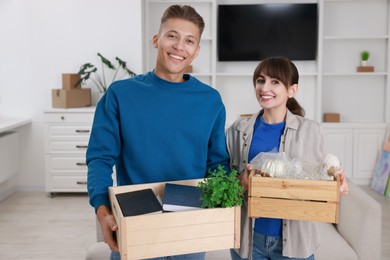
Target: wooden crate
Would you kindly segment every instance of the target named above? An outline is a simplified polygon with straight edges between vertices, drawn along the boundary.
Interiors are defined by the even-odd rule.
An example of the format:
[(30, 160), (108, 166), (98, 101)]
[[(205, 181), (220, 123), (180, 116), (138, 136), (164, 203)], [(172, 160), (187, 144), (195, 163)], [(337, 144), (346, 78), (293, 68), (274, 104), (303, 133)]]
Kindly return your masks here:
[[(152, 188), (155, 193), (162, 196), (165, 186), (165, 182), (157, 183), (111, 187), (109, 189), (110, 199), (114, 216), (117, 222), (119, 228), (117, 234), (118, 245), (121, 255), (121, 259), (140, 259), (164, 256), (219, 250), (240, 247), (240, 207), (228, 208), (220, 208), (175, 212), (150, 214), (128, 217), (124, 217), (115, 196), (117, 194), (147, 188)], [(177, 183), (196, 186), (201, 179), (193, 179), (195, 180), (178, 181), (170, 183)]]
[(303, 180), (299, 179), (288, 179), (254, 176), (250, 178), (248, 191), (249, 201), (248, 213), (250, 217), (263, 217), (296, 220), (316, 221), (332, 223), (338, 223), (340, 187), (339, 179), (335, 181)]

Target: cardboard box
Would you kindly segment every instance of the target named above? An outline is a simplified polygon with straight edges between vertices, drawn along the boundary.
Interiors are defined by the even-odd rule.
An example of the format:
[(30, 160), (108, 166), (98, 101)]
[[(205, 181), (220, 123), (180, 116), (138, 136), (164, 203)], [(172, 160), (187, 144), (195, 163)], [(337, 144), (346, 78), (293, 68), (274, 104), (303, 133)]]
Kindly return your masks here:
[(185, 73), (192, 73), (193, 71), (193, 66), (192, 65), (188, 65), (185, 70)]
[(52, 107), (55, 108), (69, 108), (82, 107), (91, 106), (91, 89), (89, 88), (82, 88), (78, 89), (74, 89), (70, 90), (62, 89), (52, 89)]
[(358, 66), (357, 68), (357, 72), (374, 72), (374, 67), (372, 66)]
[[(124, 217), (121, 210), (115, 195), (121, 193), (148, 188), (152, 188), (155, 193), (162, 196), (165, 188), (165, 182), (157, 183), (109, 187), (109, 194), (113, 213), (118, 225), (117, 240), (122, 259), (140, 259), (183, 254), (227, 249), (240, 247), (240, 207), (205, 209), (152, 214)], [(176, 181), (170, 183), (177, 183), (195, 186), (204, 179), (194, 179), (196, 180)]]
[(74, 89), (81, 88), (80, 82), (77, 86), (76, 84), (81, 78), (79, 74), (71, 74), (67, 73), (69, 74), (62, 74), (62, 88), (65, 89), (70, 90)]
[(338, 113), (324, 113), (324, 122), (340, 122), (340, 114)]
[(250, 217), (263, 217), (296, 220), (316, 221), (332, 223), (338, 223), (339, 208), (340, 184), (339, 180), (335, 181), (325, 181), (277, 178), (254, 176), (249, 180), (249, 202), (248, 213)]

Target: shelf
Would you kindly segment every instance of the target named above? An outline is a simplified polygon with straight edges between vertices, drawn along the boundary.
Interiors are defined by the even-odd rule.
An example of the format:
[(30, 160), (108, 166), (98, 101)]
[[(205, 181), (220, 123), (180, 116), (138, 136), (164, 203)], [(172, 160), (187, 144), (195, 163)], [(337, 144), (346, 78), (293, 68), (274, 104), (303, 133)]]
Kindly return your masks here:
[(185, 4), (198, 3), (212, 3), (212, 0), (194, 0), (190, 1), (186, 0), (150, 0), (147, 2), (151, 3), (155, 3), (159, 4), (163, 3), (174, 4), (180, 4), (181, 2)]
[[(206, 36), (202, 35), (200, 42), (207, 41), (213, 41), (213, 38), (210, 36)], [(151, 43), (153, 39), (153, 36), (155, 35), (149, 37), (149, 42)]]
[[(221, 72), (223, 73), (216, 73), (216, 76), (219, 77), (252, 77), (253, 75), (253, 73), (225, 73)], [(299, 76), (302, 77), (314, 76), (318, 76), (318, 73), (314, 73), (316, 72), (312, 73), (300, 73)]]
[(371, 2), (380, 1), (384, 1), (382, 0), (324, 0), (324, 2)]
[(389, 36), (387, 35), (382, 35), (384, 36), (379, 35), (377, 36), (324, 36), (323, 39), (326, 40), (388, 40), (389, 38)]
[(385, 76), (389, 75), (385, 72), (362, 72), (358, 73), (356, 72), (352, 72), (350, 73), (325, 73), (321, 74), (325, 77), (334, 76), (340, 76), (338, 77), (347, 76), (359, 76), (357, 77), (364, 76)]
[(219, 77), (252, 77), (253, 75), (253, 73), (216, 73), (216, 76)]
[(343, 128), (347, 128), (366, 129), (377, 129), (384, 128), (388, 125), (386, 123), (380, 122), (352, 122), (354, 123), (348, 122), (340, 122), (334, 123), (325, 122), (321, 123), (322, 127), (327, 129), (334, 128), (338, 128), (336, 129)]
[(196, 77), (210, 77), (213, 75), (209, 73), (187, 73), (189, 74)]

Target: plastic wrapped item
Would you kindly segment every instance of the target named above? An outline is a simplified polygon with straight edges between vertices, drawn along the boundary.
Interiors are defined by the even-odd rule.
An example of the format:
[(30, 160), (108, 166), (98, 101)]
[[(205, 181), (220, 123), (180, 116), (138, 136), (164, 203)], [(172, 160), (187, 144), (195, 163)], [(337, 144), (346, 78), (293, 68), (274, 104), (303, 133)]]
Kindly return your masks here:
[(263, 152), (265, 153), (260, 153), (253, 158), (250, 163), (253, 169), (257, 170), (257, 173), (264, 177), (290, 178), (293, 179), (320, 180), (334, 180), (340, 168), (340, 163), (336, 156), (329, 154), (326, 156), (322, 162), (306, 160), (301, 160), (297, 158), (290, 159), (284, 152), (280, 153), (270, 152)]

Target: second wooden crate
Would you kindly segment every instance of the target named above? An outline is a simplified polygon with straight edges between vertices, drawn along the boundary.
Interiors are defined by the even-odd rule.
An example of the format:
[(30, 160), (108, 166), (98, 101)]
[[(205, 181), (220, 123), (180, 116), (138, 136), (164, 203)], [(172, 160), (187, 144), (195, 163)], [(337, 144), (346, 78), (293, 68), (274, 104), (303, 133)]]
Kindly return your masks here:
[(254, 176), (250, 178), (248, 191), (249, 201), (248, 213), (250, 217), (258, 217), (277, 218), (295, 220), (299, 220), (316, 221), (332, 223), (338, 223), (340, 187), (340, 180), (334, 181), (306, 180), (277, 178)]

